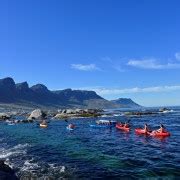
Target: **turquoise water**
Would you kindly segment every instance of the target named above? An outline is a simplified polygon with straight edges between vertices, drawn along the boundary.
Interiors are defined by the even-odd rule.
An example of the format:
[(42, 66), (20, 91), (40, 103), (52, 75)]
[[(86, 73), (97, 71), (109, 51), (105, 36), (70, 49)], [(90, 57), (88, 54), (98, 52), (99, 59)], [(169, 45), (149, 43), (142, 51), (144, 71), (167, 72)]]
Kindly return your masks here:
[[(11, 126), (4, 122), (0, 122), (0, 158), (6, 159), (7, 164), (8, 163), (15, 169), (18, 176), (30, 175), (34, 177), (51, 177), (56, 179), (60, 177), (88, 179), (93, 178), (131, 178), (129, 179), (144, 178), (176, 178), (180, 177), (180, 109), (174, 109), (174, 112), (170, 113), (154, 115), (155, 116), (130, 117), (132, 130), (128, 133), (123, 132), (114, 128), (104, 129), (90, 128), (89, 124), (94, 123), (98, 118), (71, 120), (68, 122), (73, 122), (78, 127), (73, 131), (68, 131), (66, 128), (67, 122), (60, 120), (51, 120), (47, 129), (41, 129), (36, 123), (30, 124), (19, 124)], [(171, 132), (171, 136), (167, 138), (163, 139), (141, 136), (137, 136), (134, 132), (134, 128), (141, 127), (147, 122), (153, 129), (157, 129), (159, 124), (162, 123), (166, 126), (167, 130)], [(122, 116), (101, 118), (99, 119), (124, 120), (126, 119)]]

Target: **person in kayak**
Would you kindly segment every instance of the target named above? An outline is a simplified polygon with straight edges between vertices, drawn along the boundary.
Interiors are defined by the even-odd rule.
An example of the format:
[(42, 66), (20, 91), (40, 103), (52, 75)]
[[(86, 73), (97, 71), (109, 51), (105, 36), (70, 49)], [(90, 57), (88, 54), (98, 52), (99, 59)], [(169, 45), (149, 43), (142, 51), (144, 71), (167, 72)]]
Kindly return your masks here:
[(42, 120), (41, 124), (43, 125), (47, 125), (47, 122), (44, 120)]
[(145, 124), (144, 129), (145, 132), (150, 132), (150, 129), (149, 129), (147, 124)]
[(166, 132), (165, 127), (161, 124), (160, 123), (160, 128), (156, 131), (160, 133)]
[(125, 122), (124, 125), (125, 128), (129, 128), (130, 127), (128, 122)]
[(73, 129), (75, 128), (75, 125), (74, 124), (70, 124), (69, 123), (68, 128)]
[(123, 123), (121, 122), (116, 123), (120, 126), (123, 126)]

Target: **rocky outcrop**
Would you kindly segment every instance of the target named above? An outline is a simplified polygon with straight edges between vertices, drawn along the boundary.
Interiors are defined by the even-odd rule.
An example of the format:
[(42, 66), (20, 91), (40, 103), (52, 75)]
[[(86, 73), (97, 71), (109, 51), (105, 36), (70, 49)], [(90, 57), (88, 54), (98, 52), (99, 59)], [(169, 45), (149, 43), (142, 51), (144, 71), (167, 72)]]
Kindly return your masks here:
[(104, 110), (98, 109), (66, 109), (62, 110), (58, 110), (58, 114), (55, 115), (54, 118), (58, 119), (72, 117), (95, 117), (100, 116), (103, 111)]
[(4, 160), (0, 160), (0, 179), (3, 180), (18, 180), (17, 176), (15, 174), (14, 170), (10, 168), (7, 164), (4, 163)]
[(67, 114), (63, 113), (59, 113), (57, 114), (52, 118), (57, 119), (61, 119), (65, 118), (76, 117), (76, 115), (74, 114)]
[(29, 115), (28, 120), (41, 119), (46, 117), (46, 113), (44, 112), (40, 109), (35, 109), (35, 110), (31, 112), (30, 117)]
[(163, 107), (165, 108), (160, 108), (159, 111), (160, 112), (170, 111), (170, 109)]
[(156, 112), (150, 111), (146, 111), (142, 112), (139, 111), (135, 112), (125, 112), (124, 115), (131, 116), (136, 116), (149, 115), (153, 115), (158, 113)]
[(9, 115), (5, 113), (0, 113), (0, 120), (5, 120), (10, 118), (10, 115)]

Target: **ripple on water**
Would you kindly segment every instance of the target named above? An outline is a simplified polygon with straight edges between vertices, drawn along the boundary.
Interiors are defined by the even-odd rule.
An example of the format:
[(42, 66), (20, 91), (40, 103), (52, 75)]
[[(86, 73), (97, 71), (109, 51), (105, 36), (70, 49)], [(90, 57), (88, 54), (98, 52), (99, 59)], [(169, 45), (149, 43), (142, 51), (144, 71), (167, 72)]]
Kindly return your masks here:
[(18, 156), (26, 154), (26, 147), (30, 146), (28, 145), (30, 144), (19, 144), (15, 146), (7, 149), (3, 148), (0, 149), (1, 155), (0, 153), (0, 158), (3, 159), (10, 158), (12, 156)]
[(72, 175), (72, 170), (71, 172), (64, 166), (60, 166), (56, 164), (42, 162), (38, 161), (38, 162), (33, 158), (29, 160), (27, 160), (25, 161), (22, 167), (18, 173), (18, 176), (22, 178), (36, 178), (40, 179), (41, 178), (45, 179), (46, 178), (50, 179), (67, 178), (65, 177), (70, 178)]

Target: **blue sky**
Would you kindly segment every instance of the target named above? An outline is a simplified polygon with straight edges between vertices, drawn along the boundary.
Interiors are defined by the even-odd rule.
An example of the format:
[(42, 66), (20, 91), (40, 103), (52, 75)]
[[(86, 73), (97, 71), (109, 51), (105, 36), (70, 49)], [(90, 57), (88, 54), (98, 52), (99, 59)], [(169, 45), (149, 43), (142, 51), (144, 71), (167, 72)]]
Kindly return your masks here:
[(12, 76), (17, 82), (26, 81), (31, 85), (38, 83), (43, 83), (50, 89), (62, 89), (66, 88), (83, 89), (90, 89), (94, 90), (105, 98), (112, 99), (120, 97), (128, 97), (143, 105), (149, 106), (166, 105), (180, 105), (180, 25), (179, 21), (180, 17), (180, 0), (131, 0), (71, 0), (30, 0), (26, 1), (22, 0), (8, 0), (0, 2), (0, 77)]

